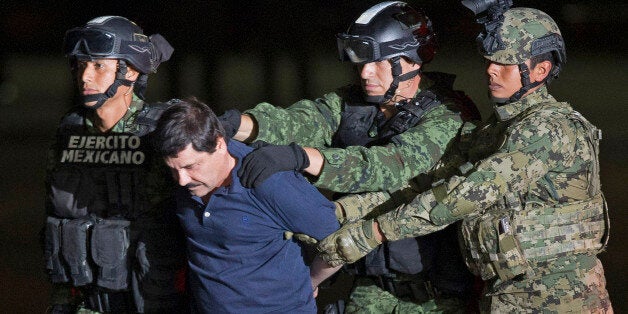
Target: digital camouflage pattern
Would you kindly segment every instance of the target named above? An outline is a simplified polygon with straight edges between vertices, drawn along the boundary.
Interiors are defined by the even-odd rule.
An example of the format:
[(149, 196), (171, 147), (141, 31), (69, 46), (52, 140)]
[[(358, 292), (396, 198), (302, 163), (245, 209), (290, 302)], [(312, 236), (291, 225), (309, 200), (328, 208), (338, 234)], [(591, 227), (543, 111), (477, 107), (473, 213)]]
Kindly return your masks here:
[[(470, 142), (462, 142), (444, 156), (433, 174), (436, 179), (458, 174), (440, 182), (432, 189), (420, 194), (410, 202), (404, 204), (402, 197), (397, 209), (377, 217), (379, 226), (389, 241), (431, 233), (458, 220), (463, 220), (464, 251), (470, 269), (487, 281), (482, 310), (488, 312), (536, 311), (543, 308), (551, 312), (563, 312), (567, 310), (588, 312), (612, 310), (605, 284), (605, 279), (602, 266), (596, 255), (604, 248), (608, 229), (607, 215), (599, 184), (598, 141), (600, 137), (597, 129), (565, 103), (557, 102), (544, 87), (516, 102), (497, 107), (493, 116), (472, 134)], [(342, 238), (336, 235), (333, 243), (325, 239), (319, 245), (326, 259), (343, 258), (341, 248)], [(355, 200), (346, 203), (362, 202), (363, 207), (377, 205), (364, 203), (376, 198), (349, 196)], [(473, 167), (458, 163), (464, 159), (468, 160)]]
[[(354, 193), (370, 191), (385, 191), (396, 190), (407, 184), (408, 180), (429, 170), (442, 155), (447, 145), (456, 135), (463, 122), (460, 116), (460, 105), (448, 98), (440, 105), (425, 113), (419, 124), (392, 138), (388, 145), (368, 147), (352, 146), (345, 148), (331, 148), (332, 138), (339, 128), (344, 101), (356, 98), (355, 93), (363, 93), (358, 85), (340, 89), (315, 100), (302, 100), (286, 108), (279, 108), (267, 103), (262, 103), (244, 113), (254, 117), (260, 127), (257, 139), (276, 144), (288, 144), (293, 141), (300, 145), (317, 148), (326, 159), (321, 174), (313, 184), (320, 188), (343, 193)], [(426, 77), (422, 77), (418, 93), (422, 90), (432, 87), (435, 83)], [(370, 136), (377, 137), (376, 131), (374, 127)], [(448, 91), (442, 91), (442, 96), (446, 96)]]
[[(504, 18), (502, 27), (499, 28), (498, 35), (505, 46), (501, 49), (492, 54), (485, 54), (484, 57), (494, 62), (505, 64), (521, 64), (532, 57), (531, 53), (533, 44), (538, 39), (549, 34), (555, 34), (562, 35), (557, 25), (551, 17), (545, 13), (536, 9), (528, 8), (511, 8), (503, 14)], [(556, 49), (559, 44), (562, 48), (562, 52), (564, 55), (564, 45), (561, 38), (561, 43), (556, 42), (547, 47), (552, 46)], [(538, 53), (546, 52), (550, 50), (546, 50)]]
[[(325, 159), (322, 174), (312, 183), (320, 188), (342, 193), (354, 193), (368, 191), (396, 191), (407, 185), (410, 179), (429, 170), (441, 156), (462, 125), (464, 117), (473, 116), (472, 112), (465, 111), (458, 95), (454, 95), (452, 90), (440, 86), (426, 76), (422, 76), (417, 94), (424, 90), (428, 89), (444, 99), (441, 104), (427, 111), (418, 124), (395, 136), (386, 145), (369, 147), (351, 146), (344, 148), (333, 148), (335, 135), (340, 131), (345, 103), (376, 106), (363, 102), (363, 91), (359, 85), (344, 87), (315, 100), (302, 100), (285, 109), (275, 107), (267, 103), (260, 104), (244, 113), (252, 115), (258, 124), (259, 133), (257, 139), (276, 144), (287, 144), (294, 141), (300, 145), (314, 147), (322, 153)], [(419, 305), (416, 300), (401, 300), (377, 286), (357, 287), (351, 294), (347, 309), (356, 308), (358, 312), (366, 312), (365, 308), (376, 312), (382, 308), (396, 309), (389, 312), (451, 312), (453, 306), (460, 308), (460, 302), (453, 302), (448, 306), (444, 303), (431, 301)], [(338, 202), (335, 214), (342, 223), (350, 222), (362, 217), (372, 209), (348, 204), (345, 211), (342, 207), (343, 203)], [(363, 248), (362, 252), (367, 252), (378, 244), (370, 234), (363, 234), (370, 229), (361, 227), (354, 230), (354, 234), (364, 241), (372, 241), (371, 246)], [(384, 202), (389, 197), (387, 192), (369, 194), (365, 196), (378, 203)], [(372, 125), (368, 135), (374, 139), (378, 138), (377, 127)], [(387, 296), (387, 299), (371, 299), (371, 293), (375, 295)], [(386, 210), (394, 210), (394, 205)]]
[(353, 290), (350, 296), (350, 301), (346, 306), (345, 313), (373, 314), (388, 313), (392, 314), (415, 313), (465, 313), (466, 303), (459, 298), (451, 298), (443, 297), (435, 298), (419, 303), (415, 299), (407, 298), (398, 298), (377, 286), (372, 278), (366, 277), (357, 277)]

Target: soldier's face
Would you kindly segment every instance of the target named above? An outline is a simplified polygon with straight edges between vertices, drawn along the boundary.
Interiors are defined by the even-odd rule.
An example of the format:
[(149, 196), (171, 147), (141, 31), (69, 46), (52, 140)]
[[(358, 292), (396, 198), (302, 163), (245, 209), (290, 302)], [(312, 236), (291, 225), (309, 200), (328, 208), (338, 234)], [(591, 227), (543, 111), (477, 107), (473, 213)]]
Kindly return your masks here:
[(360, 72), (361, 80), (361, 84), (364, 91), (368, 96), (375, 96), (382, 95), (387, 91), (392, 81), (391, 66), (390, 61), (384, 60), (382, 61), (374, 62), (358, 65), (358, 68)]
[[(116, 76), (118, 60), (113, 59), (96, 59), (89, 61), (81, 60), (77, 61), (77, 79), (79, 91), (83, 96), (87, 95), (103, 93), (113, 84)], [(96, 104), (96, 101), (95, 101), (84, 104), (88, 106), (92, 106)]]
[(176, 157), (166, 157), (165, 162), (171, 170), (173, 177), (178, 184), (188, 189), (191, 194), (202, 198), (208, 196), (219, 187), (230, 184), (230, 173), (235, 163), (233, 157), (228, 153), (226, 143), (221, 137), (218, 141), (216, 149), (213, 153), (203, 152), (195, 150), (190, 143), (184, 150), (178, 153)]
[(493, 62), (486, 60), (486, 71), (488, 79), (488, 85), (489, 91), (492, 97), (498, 99), (507, 99), (509, 98), (522, 87), (520, 72), (518, 66), (519, 65), (510, 65)]
[[(393, 80), (391, 63), (387, 60), (381, 60), (383, 61), (374, 62), (358, 65), (358, 70), (360, 71), (361, 85), (365, 94), (369, 96), (379, 96), (384, 95), (389, 88)], [(400, 82), (396, 92), (404, 97), (409, 98), (413, 97), (416, 92), (416, 88), (408, 88), (410, 81)], [(402, 74), (420, 67), (420, 65), (409, 62), (402, 57), (400, 61), (402, 69)], [(410, 82), (415, 84), (415, 81)]]

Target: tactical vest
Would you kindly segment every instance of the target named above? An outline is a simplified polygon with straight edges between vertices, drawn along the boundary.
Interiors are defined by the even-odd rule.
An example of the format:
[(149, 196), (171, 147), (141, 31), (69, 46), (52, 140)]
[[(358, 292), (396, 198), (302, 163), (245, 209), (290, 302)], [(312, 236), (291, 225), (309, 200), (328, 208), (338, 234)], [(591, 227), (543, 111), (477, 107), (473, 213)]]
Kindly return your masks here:
[[(138, 233), (132, 222), (146, 216), (151, 206), (145, 187), (146, 176), (154, 160), (149, 136), (156, 126), (156, 122), (161, 113), (172, 103), (145, 104), (135, 119), (136, 132), (130, 133), (88, 134), (83, 121), (87, 110), (82, 108), (65, 116), (61, 123), (57, 137), (56, 150), (56, 166), (50, 177), (49, 201), (52, 205), (46, 221), (45, 236), (45, 248), (46, 268), (53, 283), (68, 283), (86, 290), (104, 288), (108, 291), (126, 291), (131, 289), (131, 280), (135, 277), (132, 262), (144, 261), (142, 246), (138, 246)], [(136, 292), (135, 309), (141, 313), (143, 304)], [(100, 311), (107, 309), (95, 308)]]
[(568, 119), (582, 126), (585, 131), (586, 142), (593, 156), (588, 193), (590, 198), (575, 202), (551, 205), (543, 203), (522, 201), (522, 194), (508, 193), (494, 205), (480, 214), (464, 219), (462, 225), (462, 234), (465, 246), (465, 261), (473, 273), (487, 280), (497, 277), (503, 281), (515, 278), (524, 278), (536, 275), (532, 266), (539, 262), (548, 262), (569, 254), (597, 254), (605, 248), (608, 240), (610, 226), (606, 202), (600, 189), (598, 156), (601, 131), (590, 123), (576, 111), (566, 111), (564, 105), (559, 104), (558, 111), (541, 108), (547, 116), (563, 115)]
[[(437, 82), (432, 88), (423, 90), (412, 99), (397, 105), (398, 113), (386, 121), (378, 106), (379, 105), (355, 101), (362, 96), (356, 96), (357, 92), (344, 103), (339, 127), (333, 139), (332, 146), (342, 148), (349, 146), (363, 146), (386, 145), (394, 136), (402, 133), (418, 124), (425, 113), (443, 103), (444, 99), (443, 94), (452, 95), (457, 102), (462, 93), (452, 92), (453, 80), (454, 76), (443, 73), (427, 72), (423, 73)], [(430, 239), (423, 237), (416, 237), (383, 243), (360, 260), (344, 267), (348, 272), (360, 275), (385, 276), (394, 276), (394, 272), (406, 274), (417, 274), (423, 270), (420, 248), (423, 254), (429, 254), (423, 258), (431, 261), (436, 250), (428, 248), (434, 244)], [(479, 119), (479, 113), (472, 102), (467, 98), (462, 107), (468, 107), (466, 113), (474, 113), (472, 118)], [(465, 268), (461, 264), (459, 268)]]

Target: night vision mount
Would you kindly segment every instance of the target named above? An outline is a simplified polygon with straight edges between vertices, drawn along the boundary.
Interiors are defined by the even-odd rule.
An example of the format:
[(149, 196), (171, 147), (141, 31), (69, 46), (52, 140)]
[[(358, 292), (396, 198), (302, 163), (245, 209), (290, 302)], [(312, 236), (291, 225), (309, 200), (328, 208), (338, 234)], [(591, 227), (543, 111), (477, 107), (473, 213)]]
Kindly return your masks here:
[(464, 6), (472, 11), (476, 16), (476, 22), (484, 25), (484, 31), (477, 36), (476, 40), (479, 44), (478, 46), (483, 54), (490, 55), (497, 51), (506, 48), (498, 33), (498, 30), (502, 23), (504, 18), (503, 15), (513, 4), (512, 0), (463, 0), (461, 2)]

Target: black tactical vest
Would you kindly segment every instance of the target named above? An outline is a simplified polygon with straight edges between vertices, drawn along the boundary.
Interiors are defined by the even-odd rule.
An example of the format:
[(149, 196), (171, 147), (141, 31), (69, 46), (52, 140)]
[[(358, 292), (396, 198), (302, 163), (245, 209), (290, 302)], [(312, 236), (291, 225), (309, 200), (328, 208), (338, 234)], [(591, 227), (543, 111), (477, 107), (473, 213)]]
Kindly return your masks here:
[[(414, 98), (397, 106), (399, 112), (394, 116), (386, 121), (377, 104), (367, 103), (355, 99), (362, 99), (357, 89), (353, 90), (353, 94), (343, 106), (340, 126), (333, 139), (333, 147), (343, 148), (358, 145), (362, 146), (385, 145), (396, 135), (404, 132), (419, 123), (425, 113), (443, 103), (446, 98), (442, 95), (447, 95), (447, 100), (459, 103), (463, 120), (479, 120), (479, 112), (473, 103), (461, 92), (451, 90), (455, 76), (449, 74), (425, 71), (424, 75), (436, 82), (433, 87), (422, 91)], [(444, 288), (451, 291), (464, 290), (463, 285), (470, 281), (458, 249), (456, 231), (453, 227), (440, 231), (434, 235), (442, 235), (447, 232), (447, 236), (436, 236), (409, 238), (396, 241), (385, 242), (356, 263), (344, 267), (350, 272), (358, 275), (391, 276), (396, 272), (406, 274), (417, 274), (425, 268), (444, 267), (452, 266), (448, 270), (453, 277), (449, 279), (462, 282), (458, 284), (446, 283)], [(447, 249), (446, 257), (443, 259), (439, 251), (443, 249), (443, 245), (453, 246), (453, 250)]]
[[(48, 213), (45, 231), (45, 247), (46, 267), (54, 284), (68, 282), (77, 287), (90, 290), (94, 288), (109, 291), (130, 291), (133, 287), (131, 281), (135, 278), (133, 265), (145, 257), (138, 253), (144, 248), (144, 243), (138, 246), (138, 236), (143, 226), (135, 226), (134, 221), (149, 221), (150, 211), (154, 209), (146, 188), (147, 177), (155, 161), (150, 136), (160, 115), (173, 102), (165, 103), (145, 104), (135, 119), (132, 132), (95, 134), (87, 132), (84, 122), (88, 109), (80, 108), (70, 113), (63, 118), (58, 131), (55, 149), (55, 167), (49, 176)], [(143, 301), (135, 299), (135, 310), (142, 311)], [(140, 297), (138, 291), (133, 291), (135, 296)], [(103, 304), (97, 304), (96, 309)]]

